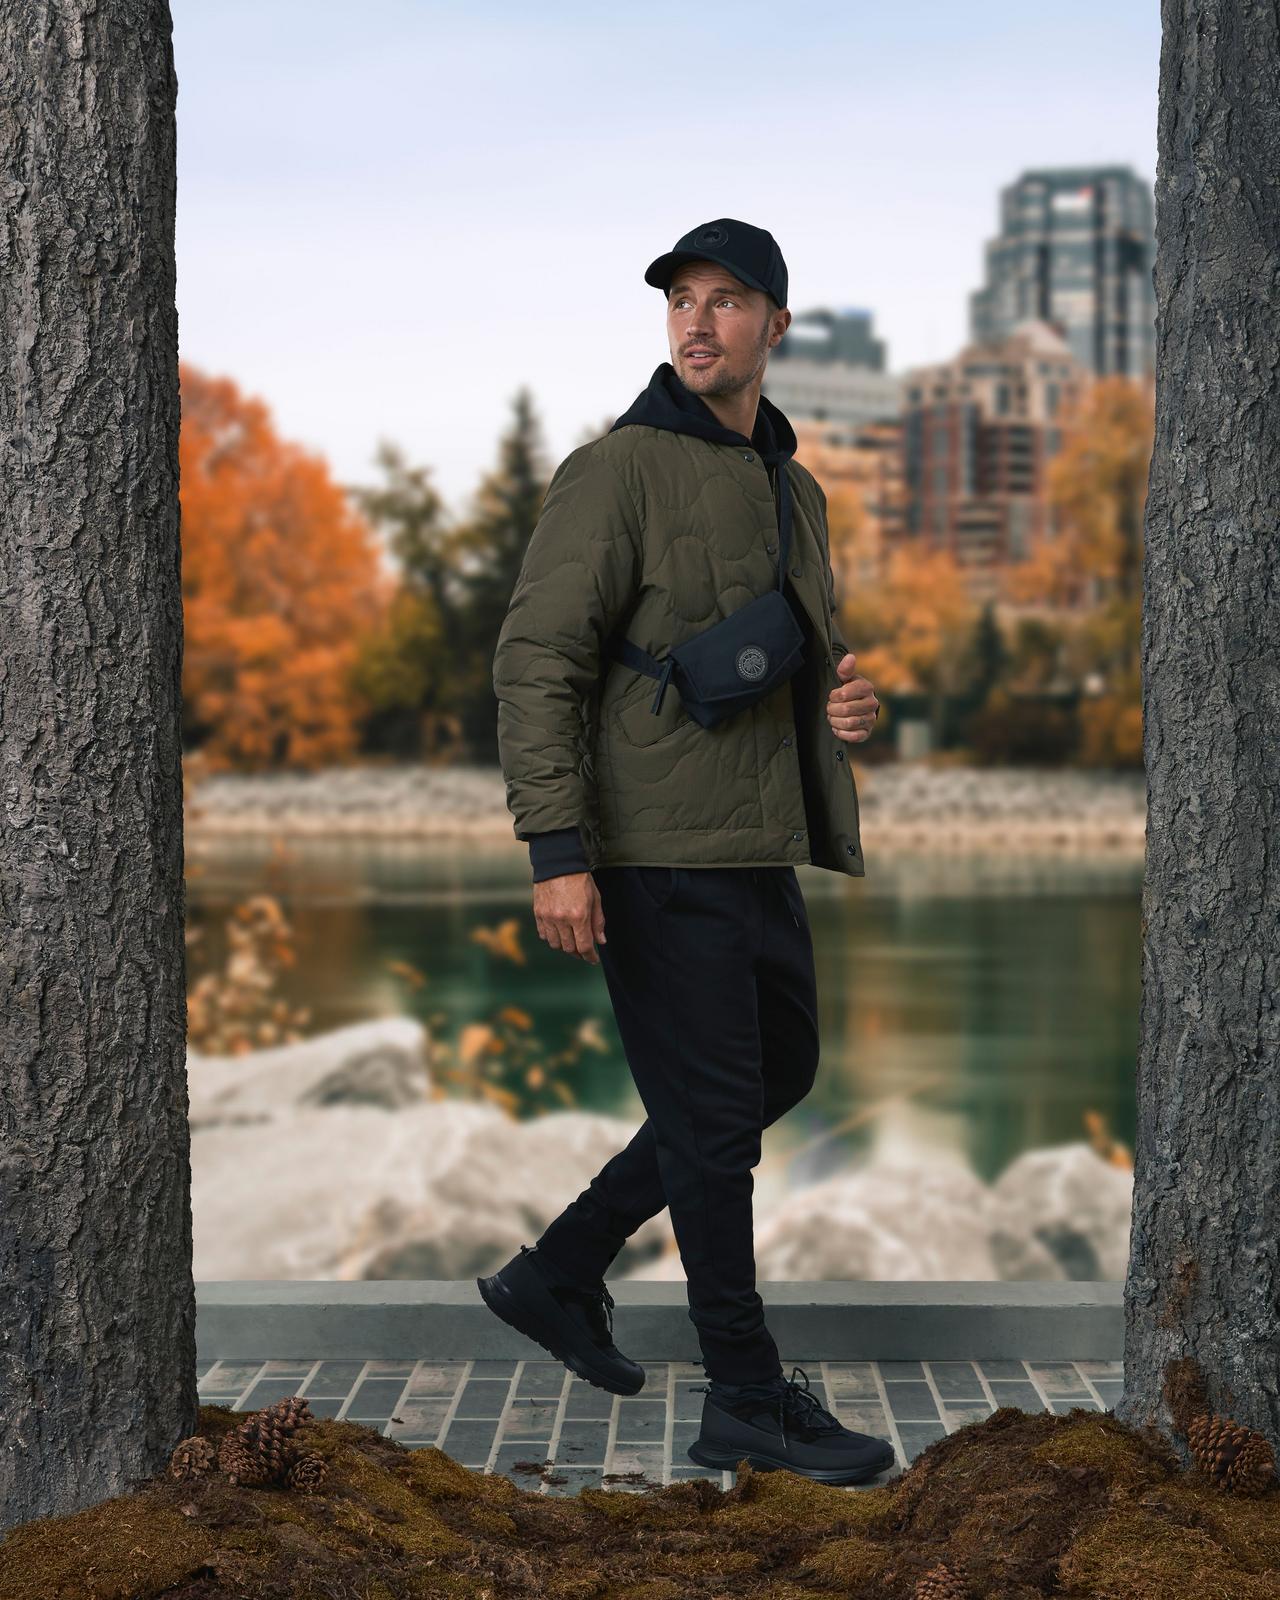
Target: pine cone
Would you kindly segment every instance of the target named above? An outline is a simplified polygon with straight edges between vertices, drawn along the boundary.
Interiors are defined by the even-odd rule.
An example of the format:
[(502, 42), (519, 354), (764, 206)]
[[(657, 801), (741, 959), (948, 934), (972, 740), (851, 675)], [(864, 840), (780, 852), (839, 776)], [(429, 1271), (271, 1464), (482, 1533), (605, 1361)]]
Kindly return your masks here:
[(243, 1443), (259, 1462), (266, 1480), (277, 1481), (282, 1478), (294, 1456), (289, 1433), (275, 1425), (275, 1420), (270, 1418), (262, 1419), (254, 1418), (245, 1428), (241, 1437)]
[(1205, 1412), (1196, 1416), (1188, 1427), (1187, 1442), (1196, 1463), (1219, 1487), (1238, 1495), (1259, 1496), (1275, 1483), (1275, 1462), (1272, 1447), (1264, 1436), (1230, 1418)]
[(1274, 1451), (1268, 1440), (1258, 1432), (1251, 1430), (1243, 1448), (1235, 1463), (1234, 1480), (1232, 1486), (1235, 1493), (1247, 1496), (1260, 1496), (1275, 1487), (1277, 1479)]
[(258, 1484), (283, 1481), (299, 1453), (291, 1437), (302, 1424), (313, 1420), (307, 1398), (295, 1395), (286, 1397), (252, 1414), (231, 1433), (225, 1436), (219, 1454), (219, 1465), (235, 1481), (247, 1484)]
[(327, 1471), (326, 1462), (322, 1456), (311, 1453), (296, 1458), (292, 1463), (286, 1475), (287, 1484), (291, 1489), (310, 1494), (319, 1490), (325, 1482)]
[(217, 1453), (212, 1441), (200, 1435), (193, 1435), (181, 1441), (171, 1454), (169, 1469), (172, 1478), (184, 1480), (204, 1474), (214, 1465)]
[(279, 1417), (283, 1425), (291, 1431), (305, 1422), (314, 1420), (307, 1397), (295, 1395), (285, 1397), (265, 1408), (259, 1415), (268, 1413)]
[(247, 1448), (258, 1456), (262, 1463), (266, 1478), (272, 1481), (281, 1481), (297, 1453), (292, 1446), (291, 1437), (301, 1423), (310, 1419), (306, 1400), (299, 1397), (290, 1397), (285, 1401), (266, 1408), (250, 1417), (237, 1431)]
[(966, 1583), (943, 1562), (939, 1562), (918, 1579), (915, 1587), (913, 1600), (968, 1600), (969, 1592)]
[(235, 1484), (254, 1485), (264, 1482), (268, 1475), (265, 1464), (257, 1452), (247, 1445), (241, 1431), (237, 1429), (224, 1436), (218, 1454), (219, 1467)]

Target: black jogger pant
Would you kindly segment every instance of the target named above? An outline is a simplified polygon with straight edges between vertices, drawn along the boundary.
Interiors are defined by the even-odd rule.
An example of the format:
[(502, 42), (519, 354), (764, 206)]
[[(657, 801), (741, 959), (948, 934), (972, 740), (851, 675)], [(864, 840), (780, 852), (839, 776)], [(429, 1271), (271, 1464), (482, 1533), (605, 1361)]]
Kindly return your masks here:
[(537, 1240), (539, 1251), (565, 1282), (597, 1284), (629, 1235), (668, 1205), (687, 1280), (690, 1318), (696, 1324), (706, 1376), (730, 1384), (764, 1381), (782, 1372), (756, 1287), (752, 1199), (763, 1129), (804, 1098), (815, 1080), (819, 1046), (813, 949), (804, 900), (792, 865), (757, 867), (619, 866), (594, 868), (605, 920), (605, 942), (597, 946), (627, 1061), (648, 1117), (635, 1135)]

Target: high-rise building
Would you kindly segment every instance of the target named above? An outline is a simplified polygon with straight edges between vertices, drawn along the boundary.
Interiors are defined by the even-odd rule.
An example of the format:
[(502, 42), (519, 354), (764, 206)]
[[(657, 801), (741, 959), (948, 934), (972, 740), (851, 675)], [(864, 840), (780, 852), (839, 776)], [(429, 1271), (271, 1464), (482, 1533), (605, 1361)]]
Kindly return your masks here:
[(906, 373), (903, 438), (906, 514), (903, 538), (950, 550), (962, 568), (969, 593), (977, 600), (996, 598), (1000, 567), (1031, 555), (1036, 542), (1050, 531), (1046, 490), (1046, 465), (1061, 446), (1063, 419), (1071, 415), (1093, 378), (1052, 325), (1031, 320), (991, 343), (969, 345), (950, 361)]
[(901, 380), (885, 372), (885, 346), (871, 332), (871, 312), (852, 308), (836, 312), (824, 308), (795, 314), (787, 332), (769, 357), (761, 390), (793, 421), (836, 422), (852, 428), (898, 417), (901, 400)]
[(1007, 335), (1019, 322), (1033, 318), (1057, 325), (1076, 359), (1097, 376), (1119, 374), (1138, 379), (1153, 373), (1155, 302), (1151, 272), (1155, 253), (1152, 188), (1128, 167), (1031, 169), (1000, 191), (1000, 234), (986, 243), (986, 284), (971, 295), (971, 340), (988, 344)]

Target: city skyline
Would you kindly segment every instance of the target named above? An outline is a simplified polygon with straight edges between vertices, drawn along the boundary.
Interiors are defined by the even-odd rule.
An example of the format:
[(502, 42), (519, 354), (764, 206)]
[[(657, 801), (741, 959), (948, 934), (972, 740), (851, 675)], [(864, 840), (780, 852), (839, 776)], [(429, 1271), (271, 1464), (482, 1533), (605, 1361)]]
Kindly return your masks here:
[(791, 268), (792, 312), (858, 306), (870, 311), (893, 374), (952, 355), (968, 338), (969, 297), (982, 285), (985, 245), (999, 230), (999, 192), (1029, 168), (1120, 164), (1153, 181), (1159, 18), (1143, 8), (1077, 4), (1068, 16), (1029, 15), (1003, 2), (961, 14), (929, 2), (897, 14), (805, 4), (782, 30), (767, 10), (748, 4), (721, 21), (696, 23), (668, 2), (606, 22), (574, 3), (534, 17), (508, 4), (461, 10), (383, 0), (356, 14), (330, 4), (174, 1), (175, 53), (179, 80), (178, 305), (181, 356), (264, 399), (281, 434), (327, 456), (340, 482), (374, 483), (376, 441), (387, 436), (424, 464), (456, 514), (492, 463), (518, 387), (531, 389), (552, 467), (586, 432), (626, 407), (667, 352), (661, 294), (643, 283), (643, 267), (697, 220), (739, 215), (773, 230)]

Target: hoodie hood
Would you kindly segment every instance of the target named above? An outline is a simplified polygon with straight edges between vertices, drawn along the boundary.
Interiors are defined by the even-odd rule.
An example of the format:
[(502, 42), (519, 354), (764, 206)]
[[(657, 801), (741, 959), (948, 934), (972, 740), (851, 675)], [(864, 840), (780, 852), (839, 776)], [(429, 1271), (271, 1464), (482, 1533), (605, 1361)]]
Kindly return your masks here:
[(791, 541), (793, 520), (791, 484), (784, 464), (795, 453), (797, 442), (795, 432), (783, 412), (763, 395), (759, 396), (752, 438), (723, 425), (700, 396), (689, 389), (681, 380), (669, 360), (657, 366), (647, 387), (612, 425), (609, 432), (634, 423), (692, 435), (717, 443), (754, 446), (766, 468), (774, 468), (774, 489), (779, 538), (778, 588), (786, 589), (785, 568)]
[(753, 434), (750, 438), (722, 424), (703, 399), (684, 384), (669, 361), (664, 361), (655, 370), (648, 384), (628, 409), (612, 425), (610, 432), (627, 425), (640, 424), (693, 435), (716, 443), (749, 444), (755, 447), (767, 465), (775, 465), (794, 456), (797, 442), (794, 430), (783, 412), (762, 394), (759, 398)]

